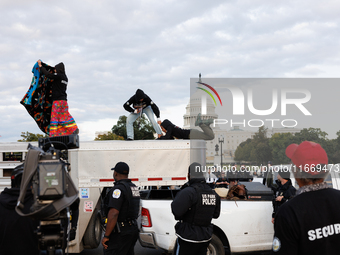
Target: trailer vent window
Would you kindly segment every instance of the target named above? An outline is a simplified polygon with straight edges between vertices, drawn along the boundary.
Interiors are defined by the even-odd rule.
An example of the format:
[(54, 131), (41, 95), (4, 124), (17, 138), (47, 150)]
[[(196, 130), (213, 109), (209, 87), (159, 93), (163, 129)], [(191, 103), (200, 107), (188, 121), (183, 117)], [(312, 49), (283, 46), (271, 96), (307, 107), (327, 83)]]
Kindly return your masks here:
[(142, 207), (141, 216), (141, 222), (143, 227), (152, 227), (151, 219), (150, 214), (148, 209)]
[(23, 159), (23, 153), (21, 152), (4, 152), (3, 155), (3, 161), (22, 161)]

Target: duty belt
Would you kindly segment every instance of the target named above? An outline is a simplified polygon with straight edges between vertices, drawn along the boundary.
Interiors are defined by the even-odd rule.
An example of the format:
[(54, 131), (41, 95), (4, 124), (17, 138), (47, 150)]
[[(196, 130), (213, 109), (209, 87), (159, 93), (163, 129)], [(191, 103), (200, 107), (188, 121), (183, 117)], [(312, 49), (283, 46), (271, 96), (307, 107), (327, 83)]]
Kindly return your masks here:
[(135, 220), (124, 220), (126, 221), (117, 222), (117, 225), (120, 227), (133, 226), (137, 225), (137, 221)]
[(118, 220), (114, 229), (114, 231), (120, 233), (122, 228), (123, 230), (126, 227), (133, 226), (137, 226), (137, 221), (135, 220), (124, 220), (126, 221), (122, 221), (118, 222)]
[(183, 220), (179, 220), (180, 223), (184, 223), (191, 224), (193, 226), (208, 227), (212, 224), (210, 223), (207, 225), (200, 224), (196, 224), (193, 222), (185, 221)]

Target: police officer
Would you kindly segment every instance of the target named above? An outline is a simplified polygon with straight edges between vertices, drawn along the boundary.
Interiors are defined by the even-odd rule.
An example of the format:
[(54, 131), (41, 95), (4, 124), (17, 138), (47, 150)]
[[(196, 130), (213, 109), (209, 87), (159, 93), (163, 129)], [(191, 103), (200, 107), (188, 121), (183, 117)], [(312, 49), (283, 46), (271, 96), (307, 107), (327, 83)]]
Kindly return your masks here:
[(179, 221), (175, 226), (177, 238), (177, 249), (175, 254), (182, 255), (205, 255), (213, 233), (213, 227), (211, 223), (212, 218), (218, 218), (220, 214), (220, 197), (207, 185), (203, 174), (201, 165), (197, 163), (190, 164), (188, 175), (189, 182), (183, 186), (181, 191), (177, 195), (171, 204), (172, 212), (177, 220)]
[(119, 162), (110, 170), (114, 170), (114, 175), (113, 175), (115, 182), (113, 187), (108, 194), (109, 196), (107, 223), (105, 234), (102, 240), (102, 244), (104, 248), (104, 255), (134, 255), (134, 247), (138, 237), (138, 232), (139, 232), (136, 219), (137, 219), (139, 211), (140, 196), (138, 188), (128, 179), (129, 167), (125, 162)]
[[(286, 148), (286, 154), (292, 161), (296, 167), (293, 171), (296, 180), (300, 187), (295, 197), (281, 206), (276, 215), (274, 225), (275, 234), (274, 232), (273, 249), (272, 254), (287, 254), (291, 255), (318, 254), (323, 254), (332, 255), (339, 254), (340, 232), (340, 191), (330, 188), (324, 180), (327, 176), (329, 172), (327, 169), (328, 159), (326, 152), (319, 144), (313, 142), (305, 141), (299, 145), (292, 144)], [(338, 165), (335, 165), (334, 171), (338, 171)]]
[(293, 198), (295, 195), (296, 191), (295, 187), (292, 186), (292, 183), (290, 177), (290, 171), (288, 168), (284, 168), (281, 166), (278, 171), (277, 182), (276, 180), (278, 187), (276, 188), (271, 187), (275, 193), (275, 194), (274, 198), (272, 202), (273, 206), (272, 221), (272, 223), (274, 223), (275, 215), (281, 205)]

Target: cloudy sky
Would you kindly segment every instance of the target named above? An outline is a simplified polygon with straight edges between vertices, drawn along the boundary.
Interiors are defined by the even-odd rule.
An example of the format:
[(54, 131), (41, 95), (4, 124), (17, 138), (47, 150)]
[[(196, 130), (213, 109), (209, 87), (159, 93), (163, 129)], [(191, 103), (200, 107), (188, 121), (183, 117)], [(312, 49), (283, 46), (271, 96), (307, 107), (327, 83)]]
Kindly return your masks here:
[[(339, 54), (340, 36), (339, 22), (340, 2), (328, 0), (320, 2), (315, 0), (297, 1), (247, 0), (235, 1), (174, 1), (170, 0), (158, 1), (145, 0), (141, 1), (45, 1), (1, 0), (0, 5), (0, 114), (1, 118), (0, 135), (0, 142), (13, 142), (19, 140), (21, 132), (41, 133), (36, 124), (19, 102), (27, 91), (32, 78), (31, 70), (35, 62), (39, 59), (51, 66), (64, 61), (69, 80), (68, 91), (68, 100), (71, 113), (79, 126), (81, 140), (93, 140), (97, 131), (110, 130), (120, 116), (128, 113), (121, 107), (134, 93), (138, 87), (143, 89), (161, 109), (161, 119), (169, 118), (177, 125), (183, 125), (183, 115), (190, 96), (190, 78), (197, 77), (201, 71), (203, 77), (216, 78), (237, 77), (246, 78), (287, 78), (306, 77), (310, 78), (339, 77), (340, 58)], [(332, 93), (328, 88), (322, 93)]]

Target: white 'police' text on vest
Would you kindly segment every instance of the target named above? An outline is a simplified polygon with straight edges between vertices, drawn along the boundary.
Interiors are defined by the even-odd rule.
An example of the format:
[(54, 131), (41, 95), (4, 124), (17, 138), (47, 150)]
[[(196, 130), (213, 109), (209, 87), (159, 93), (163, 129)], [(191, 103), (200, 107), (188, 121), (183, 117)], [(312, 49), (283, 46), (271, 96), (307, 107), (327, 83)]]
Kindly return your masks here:
[(216, 205), (216, 196), (213, 194), (202, 194), (202, 205)]

